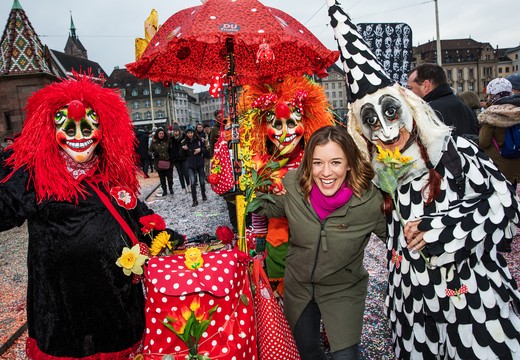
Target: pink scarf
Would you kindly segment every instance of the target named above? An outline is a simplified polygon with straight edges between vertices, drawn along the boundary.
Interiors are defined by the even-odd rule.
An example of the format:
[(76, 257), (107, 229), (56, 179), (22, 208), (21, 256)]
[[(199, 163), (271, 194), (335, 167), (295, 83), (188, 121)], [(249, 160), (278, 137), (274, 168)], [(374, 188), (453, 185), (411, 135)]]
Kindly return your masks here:
[(342, 186), (334, 195), (330, 196), (326, 196), (322, 194), (317, 185), (314, 182), (310, 194), (310, 202), (321, 221), (327, 217), (330, 214), (347, 203), (350, 199), (352, 197), (353, 191), (348, 187), (344, 184)]

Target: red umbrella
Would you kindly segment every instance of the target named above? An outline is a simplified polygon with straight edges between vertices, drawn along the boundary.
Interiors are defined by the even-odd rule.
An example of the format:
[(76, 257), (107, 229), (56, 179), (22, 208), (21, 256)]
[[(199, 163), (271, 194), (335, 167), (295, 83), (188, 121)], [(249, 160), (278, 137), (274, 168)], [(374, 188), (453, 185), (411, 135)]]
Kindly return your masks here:
[(286, 75), (325, 74), (325, 68), (335, 63), (339, 56), (339, 52), (329, 50), (308, 30), (294, 18), (280, 10), (264, 6), (258, 0), (208, 0), (205, 4), (180, 11), (171, 16), (160, 28), (139, 60), (127, 65), (128, 70), (138, 77), (145, 77), (155, 81), (171, 81), (191, 85), (195, 83), (206, 85), (211, 84), (216, 75), (228, 74), (234, 77), (234, 83), (240, 85), (262, 82), (271, 82)]

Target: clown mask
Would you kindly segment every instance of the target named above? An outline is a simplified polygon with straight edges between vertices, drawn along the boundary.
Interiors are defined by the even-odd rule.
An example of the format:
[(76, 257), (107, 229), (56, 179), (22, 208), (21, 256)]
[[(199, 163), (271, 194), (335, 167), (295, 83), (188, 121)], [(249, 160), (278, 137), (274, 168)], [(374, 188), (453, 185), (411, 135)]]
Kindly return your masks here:
[(353, 105), (353, 111), (355, 116), (358, 120), (362, 133), (369, 141), (386, 149), (394, 150), (396, 147), (402, 149), (406, 144), (409, 138), (413, 128), (413, 117), (401, 94), (396, 91), (392, 88), (388, 87), (379, 90), (356, 101)]
[[(296, 149), (304, 133), (304, 126), (302, 122), (302, 116), (297, 106), (292, 111), (287, 103), (282, 102), (277, 104), (274, 110), (267, 113), (268, 129), (267, 133), (268, 137), (275, 147), (280, 151), (287, 147), (291, 149)], [(284, 155), (289, 155), (292, 150), (290, 150)]]
[(56, 140), (60, 147), (73, 159), (80, 164), (88, 161), (93, 157), (94, 151), (101, 139), (101, 133), (99, 129), (99, 124), (98, 117), (95, 111), (88, 107), (86, 109), (82, 102), (77, 100), (73, 100), (66, 106), (57, 111), (54, 118), (56, 129)]

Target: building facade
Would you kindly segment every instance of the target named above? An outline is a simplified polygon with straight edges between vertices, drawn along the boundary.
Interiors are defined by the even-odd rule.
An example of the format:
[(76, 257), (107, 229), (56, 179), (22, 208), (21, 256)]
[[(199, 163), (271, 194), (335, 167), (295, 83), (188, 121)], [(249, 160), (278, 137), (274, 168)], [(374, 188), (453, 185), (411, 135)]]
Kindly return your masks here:
[(177, 84), (173, 85), (159, 82), (152, 82), (148, 79), (139, 79), (125, 69), (115, 68), (103, 86), (110, 88), (118, 89), (121, 96), (125, 101), (132, 120), (137, 128), (141, 128), (149, 130), (155, 127), (162, 127), (166, 128), (175, 122), (184, 127), (189, 124), (194, 125), (201, 121), (201, 115), (198, 97), (193, 91), (193, 89), (183, 86)]

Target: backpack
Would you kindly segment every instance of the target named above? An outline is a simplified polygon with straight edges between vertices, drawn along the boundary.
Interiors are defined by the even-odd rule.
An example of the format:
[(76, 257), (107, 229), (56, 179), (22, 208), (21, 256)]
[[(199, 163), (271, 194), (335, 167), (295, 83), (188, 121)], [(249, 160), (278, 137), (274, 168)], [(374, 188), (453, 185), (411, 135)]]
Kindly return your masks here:
[(506, 129), (505, 140), (501, 150), (500, 151), (500, 155), (505, 158), (512, 159), (520, 157), (520, 123), (507, 128)]

